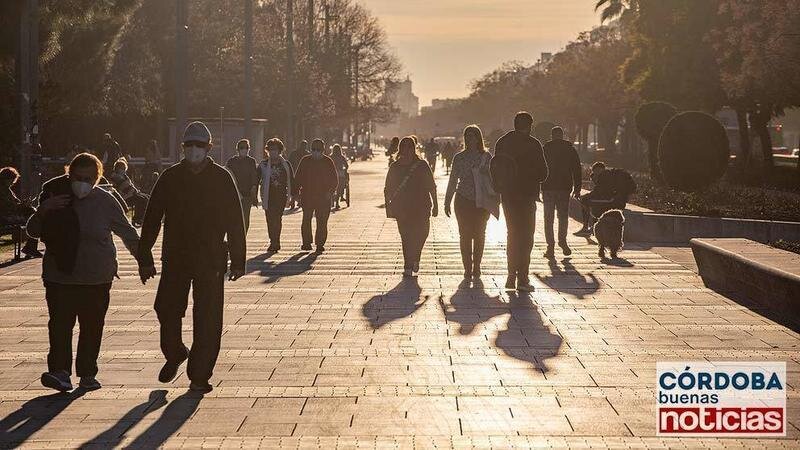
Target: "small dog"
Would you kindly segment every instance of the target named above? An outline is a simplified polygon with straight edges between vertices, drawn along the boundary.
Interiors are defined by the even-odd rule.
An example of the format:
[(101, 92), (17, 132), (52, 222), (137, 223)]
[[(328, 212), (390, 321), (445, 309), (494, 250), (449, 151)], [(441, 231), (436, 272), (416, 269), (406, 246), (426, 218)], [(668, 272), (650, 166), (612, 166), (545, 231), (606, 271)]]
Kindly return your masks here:
[(617, 209), (607, 211), (601, 215), (594, 227), (594, 234), (600, 246), (598, 254), (600, 258), (605, 258), (605, 251), (607, 247), (610, 251), (612, 258), (617, 258), (618, 251), (623, 247), (624, 222), (625, 222), (624, 216), (622, 211)]

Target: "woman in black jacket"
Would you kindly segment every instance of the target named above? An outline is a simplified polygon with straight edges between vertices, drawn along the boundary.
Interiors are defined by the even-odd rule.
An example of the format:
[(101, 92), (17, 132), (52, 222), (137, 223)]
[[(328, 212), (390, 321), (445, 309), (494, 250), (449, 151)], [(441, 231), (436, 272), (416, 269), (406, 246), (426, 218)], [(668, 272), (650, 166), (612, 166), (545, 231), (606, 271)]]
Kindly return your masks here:
[(413, 139), (405, 136), (400, 142), (397, 159), (390, 167), (387, 175), (384, 192), (387, 215), (396, 219), (402, 243), (404, 260), (404, 276), (410, 276), (419, 271), (419, 265), (422, 251), (430, 230), (430, 217), (438, 216), (438, 205), (435, 182), (429, 165), (416, 154), (416, 145)]

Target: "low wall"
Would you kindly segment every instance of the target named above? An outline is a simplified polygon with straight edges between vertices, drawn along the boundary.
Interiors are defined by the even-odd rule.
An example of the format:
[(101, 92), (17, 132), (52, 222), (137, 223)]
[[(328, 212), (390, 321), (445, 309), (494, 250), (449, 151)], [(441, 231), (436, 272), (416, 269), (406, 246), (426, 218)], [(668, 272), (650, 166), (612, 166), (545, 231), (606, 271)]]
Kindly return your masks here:
[[(788, 222), (727, 218), (722, 218), (661, 214), (631, 205), (625, 211), (625, 242), (676, 243), (687, 243), (694, 238), (742, 238), (764, 243), (775, 241), (781, 239), (789, 241), (800, 241), (800, 222)], [(577, 220), (581, 220), (582, 216), (580, 203), (573, 198), (570, 207), (570, 215)]]
[(690, 245), (697, 264), (699, 273), (707, 287), (720, 291), (733, 291), (745, 294), (749, 299), (762, 305), (777, 313), (796, 330), (800, 319), (800, 255), (773, 248), (747, 239), (691, 239)]

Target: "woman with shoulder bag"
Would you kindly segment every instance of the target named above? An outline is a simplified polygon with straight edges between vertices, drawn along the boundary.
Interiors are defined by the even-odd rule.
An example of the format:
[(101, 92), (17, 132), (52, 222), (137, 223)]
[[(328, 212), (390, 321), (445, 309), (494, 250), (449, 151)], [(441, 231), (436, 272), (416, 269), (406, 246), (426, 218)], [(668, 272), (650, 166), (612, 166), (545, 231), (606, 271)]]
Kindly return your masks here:
[(400, 141), (397, 159), (390, 167), (388, 172), (384, 191), (387, 216), (396, 219), (402, 243), (404, 260), (404, 276), (411, 276), (420, 269), (419, 265), (422, 251), (430, 230), (430, 217), (438, 216), (438, 205), (435, 182), (429, 165), (416, 154), (416, 145), (414, 140), (408, 136)]
[(460, 244), (465, 279), (479, 278), (481, 274), (481, 265), (485, 242), (485, 232), (491, 209), (495, 214), (495, 201), (488, 197), (497, 197), (490, 185), (489, 169), (491, 156), (484, 146), (483, 136), (479, 126), (471, 125), (464, 129), (464, 150), (458, 153), (454, 157), (445, 199), (445, 215), (450, 217), (451, 213), (450, 205), (455, 196), (455, 212), (459, 228)]

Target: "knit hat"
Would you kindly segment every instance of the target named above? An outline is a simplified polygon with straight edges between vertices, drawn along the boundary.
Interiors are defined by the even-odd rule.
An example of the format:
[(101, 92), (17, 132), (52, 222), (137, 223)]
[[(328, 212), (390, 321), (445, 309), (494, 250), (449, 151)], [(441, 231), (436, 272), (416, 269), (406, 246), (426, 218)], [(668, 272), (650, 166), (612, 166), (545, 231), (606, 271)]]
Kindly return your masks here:
[(202, 142), (207, 144), (211, 143), (212, 138), (211, 133), (207, 126), (203, 122), (195, 121), (188, 124), (184, 132), (183, 138), (183, 142), (188, 142), (193, 141)]

